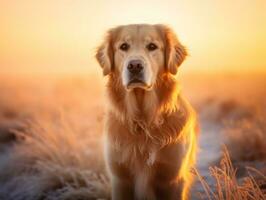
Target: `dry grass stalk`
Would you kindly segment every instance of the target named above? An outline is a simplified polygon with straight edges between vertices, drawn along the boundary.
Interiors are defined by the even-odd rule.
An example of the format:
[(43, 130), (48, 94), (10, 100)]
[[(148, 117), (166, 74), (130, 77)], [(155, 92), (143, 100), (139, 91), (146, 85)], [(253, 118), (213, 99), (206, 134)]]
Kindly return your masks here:
[[(259, 186), (257, 182), (250, 172), (249, 175), (243, 179), (242, 183), (237, 182), (236, 174), (237, 170), (233, 166), (232, 162), (231, 162), (229, 154), (226, 148), (224, 148), (223, 157), (221, 161), (220, 166), (214, 166), (209, 168), (210, 174), (215, 183), (215, 188), (213, 189), (207, 182), (199, 173), (195, 168), (194, 170), (206, 194), (205, 196), (210, 200), (266, 200), (266, 193)], [(261, 176), (263, 182), (266, 183), (266, 176), (257, 170), (252, 168), (248, 168), (249, 172), (251, 170)], [(202, 200), (204, 195), (200, 195), (200, 197)]]

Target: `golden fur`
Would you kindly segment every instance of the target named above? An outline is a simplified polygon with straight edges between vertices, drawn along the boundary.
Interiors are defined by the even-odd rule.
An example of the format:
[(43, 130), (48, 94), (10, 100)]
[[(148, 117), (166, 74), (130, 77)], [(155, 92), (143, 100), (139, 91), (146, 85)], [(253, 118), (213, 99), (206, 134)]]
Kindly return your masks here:
[[(126, 26), (120, 26), (109, 31), (103, 43), (98, 49), (96, 57), (103, 69), (103, 74), (108, 75), (107, 92), (109, 101), (105, 118), (105, 151), (106, 165), (109, 173), (112, 186), (112, 199), (116, 200), (143, 199), (187, 199), (192, 178), (190, 172), (191, 167), (194, 165), (195, 161), (197, 145), (196, 116), (192, 108), (189, 104), (180, 94), (179, 86), (174, 76), (187, 54), (185, 48), (179, 41), (171, 29), (163, 25), (128, 25)], [(141, 87), (137, 86), (130, 90), (126, 88), (123, 82), (122, 72), (127, 59), (131, 58), (133, 53), (138, 56), (142, 56), (145, 60), (148, 76), (149, 88)], [(158, 46), (158, 50), (152, 52), (146, 51), (142, 44), (147, 40), (148, 42), (152, 41)], [(118, 47), (124, 39), (132, 45), (132, 50), (125, 52), (121, 52)]]

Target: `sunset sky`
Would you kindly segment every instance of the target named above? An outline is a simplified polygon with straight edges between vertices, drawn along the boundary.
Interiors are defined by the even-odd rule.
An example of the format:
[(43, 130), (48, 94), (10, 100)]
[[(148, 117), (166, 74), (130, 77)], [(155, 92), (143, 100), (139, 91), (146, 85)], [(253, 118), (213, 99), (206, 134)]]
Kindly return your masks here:
[(186, 1), (174, 0), (114, 0), (110, 1), (104, 0), (91, 1), (87, 0), (32, 0), (14, 1), (0, 0), (0, 73), (47, 73), (72, 73), (95, 72), (99, 69), (94, 58), (95, 47), (99, 44), (106, 30), (117, 25), (133, 23), (164, 23), (173, 27), (182, 42), (188, 47), (190, 56), (182, 67), (183, 70), (192, 71), (210, 71), (219, 70), (240, 71), (255, 70), (266, 71), (266, 0), (225, 0), (221, 1), (215, 0), (205, 0), (201, 1), (195, 0)]

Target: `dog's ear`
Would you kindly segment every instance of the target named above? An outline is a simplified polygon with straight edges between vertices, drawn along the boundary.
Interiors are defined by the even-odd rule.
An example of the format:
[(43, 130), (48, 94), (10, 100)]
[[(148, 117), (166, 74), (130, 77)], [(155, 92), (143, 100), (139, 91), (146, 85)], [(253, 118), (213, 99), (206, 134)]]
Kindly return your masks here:
[(157, 25), (159, 28), (164, 38), (165, 46), (165, 62), (166, 70), (175, 75), (177, 72), (178, 68), (182, 63), (185, 59), (187, 55), (187, 51), (185, 47), (181, 44), (172, 29), (167, 26), (163, 25)]
[(95, 56), (98, 62), (102, 68), (103, 70), (103, 74), (104, 76), (110, 74), (114, 66), (114, 56), (112, 44), (112, 30), (109, 30), (107, 33), (103, 42), (97, 49), (96, 54)]

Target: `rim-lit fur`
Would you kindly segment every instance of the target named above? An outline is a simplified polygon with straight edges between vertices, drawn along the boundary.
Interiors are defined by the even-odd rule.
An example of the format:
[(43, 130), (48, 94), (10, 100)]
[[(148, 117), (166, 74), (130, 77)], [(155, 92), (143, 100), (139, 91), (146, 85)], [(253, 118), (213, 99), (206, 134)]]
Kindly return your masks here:
[[(112, 199), (186, 199), (188, 198), (188, 192), (192, 179), (190, 171), (195, 162), (197, 145), (196, 124), (196, 116), (190, 105), (180, 94), (179, 86), (174, 76), (177, 72), (179, 67), (187, 55), (186, 50), (169, 27), (162, 25), (128, 25), (126, 26), (120, 26), (109, 31), (103, 43), (98, 49), (96, 57), (103, 69), (103, 74), (108, 76), (107, 90), (108, 102), (105, 120), (105, 156), (107, 169), (109, 173), (112, 186)], [(123, 64), (128, 57), (128, 55), (120, 56), (116, 46), (119, 40), (123, 40), (120, 33), (137, 39), (133, 41), (144, 41), (141, 37), (155, 37), (160, 49), (156, 52), (156, 56), (150, 56), (148, 52), (143, 51), (143, 58), (148, 60), (151, 69), (150, 73), (155, 82), (151, 82), (153, 89), (134, 88), (128, 91), (122, 81), (122, 76)], [(136, 53), (142, 52), (142, 50), (137, 50)], [(161, 56), (164, 62), (159, 61)]]

